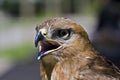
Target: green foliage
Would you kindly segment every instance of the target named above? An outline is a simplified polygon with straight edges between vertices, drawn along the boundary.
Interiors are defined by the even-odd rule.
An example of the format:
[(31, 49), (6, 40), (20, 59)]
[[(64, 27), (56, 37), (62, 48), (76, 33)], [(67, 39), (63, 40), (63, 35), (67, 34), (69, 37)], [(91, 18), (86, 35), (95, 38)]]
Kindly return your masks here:
[(23, 44), (19, 45), (9, 48), (2, 50), (0, 50), (0, 57), (4, 56), (9, 57), (13, 60), (20, 60), (28, 58), (33, 54), (36, 53), (33, 51), (35, 51), (33, 47), (35, 47), (31, 44)]

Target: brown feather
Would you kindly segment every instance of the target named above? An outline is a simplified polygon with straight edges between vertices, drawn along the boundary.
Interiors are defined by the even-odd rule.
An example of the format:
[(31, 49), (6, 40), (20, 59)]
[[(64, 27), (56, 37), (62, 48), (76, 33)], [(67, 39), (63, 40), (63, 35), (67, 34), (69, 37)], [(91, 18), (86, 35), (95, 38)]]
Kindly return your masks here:
[[(44, 28), (51, 28), (51, 30), (58, 28), (64, 28), (64, 29), (68, 28), (72, 28), (74, 32), (75, 36), (75, 38), (68, 44), (67, 45), (69, 46), (59, 50), (49, 54), (53, 54), (51, 55), (47, 55), (42, 58), (41, 63), (41, 70), (42, 80), (120, 80), (120, 72), (114, 65), (109, 62), (95, 50), (91, 44), (87, 34), (83, 28), (77, 23), (76, 22), (69, 19), (63, 18), (52, 18), (54, 19), (50, 19), (38, 25), (36, 29), (39, 29), (37, 30)], [(44, 79), (46, 78), (46, 75), (48, 79)]]

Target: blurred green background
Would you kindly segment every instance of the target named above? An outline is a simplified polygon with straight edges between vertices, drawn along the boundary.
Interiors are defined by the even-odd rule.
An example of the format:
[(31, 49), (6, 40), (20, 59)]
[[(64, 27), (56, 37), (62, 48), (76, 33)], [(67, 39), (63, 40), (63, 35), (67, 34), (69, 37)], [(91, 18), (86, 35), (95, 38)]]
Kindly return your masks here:
[[(39, 62), (36, 61), (37, 54), (37, 50), (34, 46), (35, 30), (36, 25), (49, 18), (56, 17), (65, 17), (70, 18), (76, 21), (82, 25), (86, 30), (91, 38), (92, 38), (92, 34), (96, 28), (98, 15), (101, 9), (109, 0), (0, 0), (0, 76), (3, 78), (0, 78), (0, 80), (8, 80), (5, 77), (9, 77), (9, 80), (19, 80), (20, 75), (22, 74), (18, 73), (19, 77), (16, 78), (12, 78), (9, 76), (10, 72), (11, 68), (13, 71), (15, 67), (16, 68), (16, 65), (24, 64), (22, 67), (25, 68), (21, 70), (26, 70), (26, 69), (25, 65), (30, 65), (27, 63), (29, 63), (36, 66), (35, 64), (38, 64), (37, 66), (36, 72), (38, 69), (38, 73), (39, 71)], [(34, 77), (34, 80), (38, 80), (39, 72), (38, 74), (36, 79)], [(29, 80), (27, 79), (29, 78), (25, 78), (23, 79), (20, 80)], [(33, 72), (28, 72), (26, 71), (26, 73), (31, 73)], [(35, 68), (30, 67), (33, 69)], [(31, 78), (29, 79), (30, 80), (33, 78)], [(37, 75), (33, 76), (36, 77), (36, 76)], [(17, 71), (16, 69), (14, 70)]]
[[(81, 17), (84, 18), (93, 19), (98, 11), (98, 9), (100, 4), (99, 2), (101, 1), (91, 0), (0, 0), (0, 57), (7, 57), (11, 60), (13, 61), (22, 60), (27, 58), (31, 55), (34, 55), (35, 53), (34, 42), (35, 32), (35, 28), (37, 24), (46, 19), (54, 17), (67, 17), (74, 18), (74, 20), (82, 20)], [(83, 23), (84, 25), (84, 21), (82, 21)], [(89, 19), (88, 22), (89, 24)], [(83, 5), (84, 4), (86, 5)]]

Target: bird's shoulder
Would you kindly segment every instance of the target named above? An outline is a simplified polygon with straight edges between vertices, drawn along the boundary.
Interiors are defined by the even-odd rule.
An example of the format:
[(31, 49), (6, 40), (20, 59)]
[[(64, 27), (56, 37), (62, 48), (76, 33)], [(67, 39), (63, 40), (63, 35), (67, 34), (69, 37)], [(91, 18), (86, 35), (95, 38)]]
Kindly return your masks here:
[(117, 68), (107, 62), (106, 59), (105, 59), (101, 56), (97, 56), (99, 57), (91, 58), (87, 57), (85, 58), (81, 57), (77, 58), (67, 59), (58, 63), (54, 68), (52, 72), (51, 79), (52, 80), (93, 80), (97, 79), (102, 80), (120, 80), (120, 73), (117, 69)]

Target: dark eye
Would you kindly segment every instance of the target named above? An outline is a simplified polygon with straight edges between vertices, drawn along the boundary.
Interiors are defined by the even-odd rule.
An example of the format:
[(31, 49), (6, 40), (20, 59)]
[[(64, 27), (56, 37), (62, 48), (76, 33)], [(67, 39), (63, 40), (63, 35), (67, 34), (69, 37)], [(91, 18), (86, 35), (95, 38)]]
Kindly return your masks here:
[(61, 30), (57, 30), (56, 33), (56, 37), (61, 38), (65, 40), (69, 39), (70, 33), (71, 31), (68, 29), (59, 29)]

